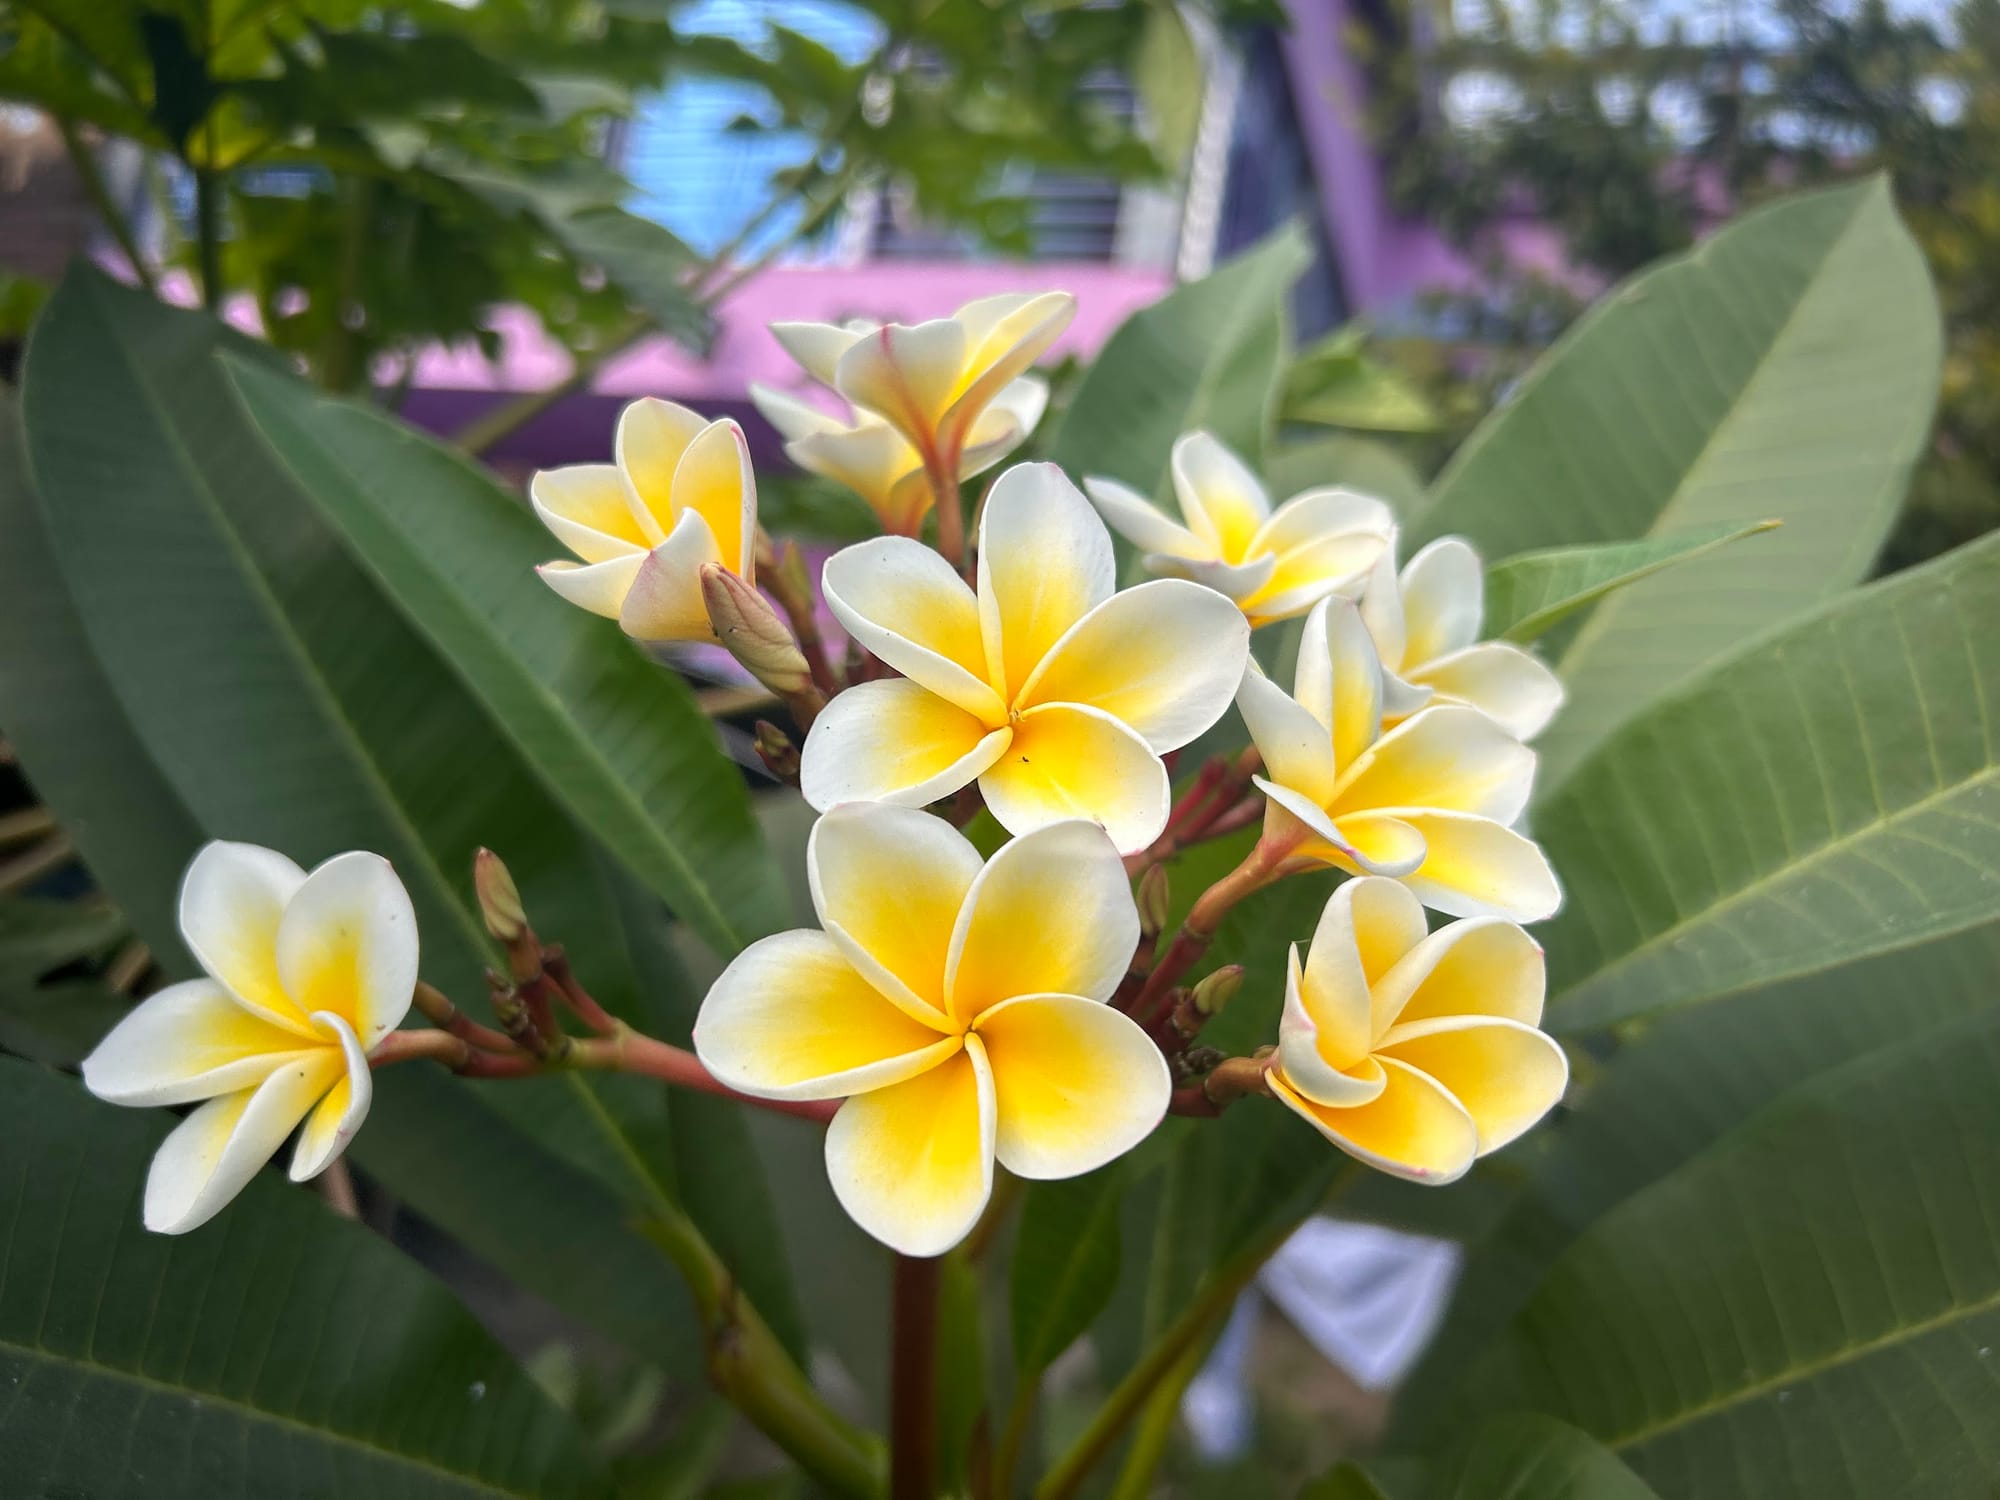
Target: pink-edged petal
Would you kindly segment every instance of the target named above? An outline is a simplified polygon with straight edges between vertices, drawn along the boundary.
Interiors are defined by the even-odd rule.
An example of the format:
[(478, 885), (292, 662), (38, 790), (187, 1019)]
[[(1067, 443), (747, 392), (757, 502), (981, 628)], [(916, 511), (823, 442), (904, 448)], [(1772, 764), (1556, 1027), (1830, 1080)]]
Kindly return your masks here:
[(1171, 801), (1170, 779), (1158, 754), (1133, 730), (1101, 710), (1078, 704), (1045, 704), (1025, 711), (1014, 727), (1012, 739), (979, 778), (986, 805), (1003, 827), (1019, 836), (1063, 819), (1082, 819), (1099, 824), (1123, 853), (1135, 852), (1151, 843), (1164, 828)]
[(988, 731), (983, 722), (915, 682), (905, 679), (885, 679), (858, 684), (837, 695), (815, 719), (802, 753), (801, 788), (808, 804), (823, 812), (842, 802), (879, 801), (918, 807), (951, 795), (983, 774), (1007, 751), (1015, 732), (1006, 727)]
[(203, 846), (188, 867), (180, 891), (179, 922), (181, 933), (198, 963), (248, 1008), (274, 1024), (308, 1038), (315, 1036), (304, 1011), (286, 994), (277, 967), (277, 935), (284, 908), (306, 878), (300, 867), (281, 853), (246, 843), (216, 841)]
[(851, 803), (834, 807), (816, 822), (808, 843), (807, 866), (810, 892), (821, 923), (857, 970), (883, 993), (916, 1018), (941, 1025), (945, 1011), (947, 957), (962, 907), (983, 866), (978, 850), (950, 824), (919, 809), (875, 803)]
[(339, 1045), (344, 1069), (313, 1108), (300, 1131), (289, 1168), (291, 1180), (299, 1183), (316, 1177), (336, 1160), (364, 1123), (372, 1101), (372, 1072), (362, 1043), (343, 1017), (324, 1012), (313, 1015), (313, 1021)]
[(1171, 1075), (1160, 1049), (1131, 1018), (1101, 1003), (1065, 994), (1017, 996), (982, 1013), (976, 1032), (987, 1050), (996, 1094), (996, 1152), (999, 1162), (1020, 1177), (1039, 1180), (1066, 1178), (1096, 1169), (1144, 1141), (1164, 1116), (1172, 1091)]
[(836, 1098), (883, 1088), (931, 1068), (958, 1050), (959, 1039), (907, 1013), (860, 975), (831, 936), (798, 929), (757, 940), (736, 957), (712, 985), (695, 1020), (694, 1047), (701, 1061), (723, 1084), (756, 1097), (789, 1100)]
[(84, 1085), (99, 1098), (121, 1105), (160, 1106), (184, 1104), (252, 1087), (297, 1052), (316, 1044), (290, 1027), (279, 1027), (243, 1006), (215, 981), (202, 978), (170, 985), (140, 1002), (101, 1039), (81, 1067)]
[(829, 557), (822, 574), (822, 591), (829, 608), (851, 636), (886, 664), (993, 727), (1005, 720), (1005, 706), (988, 682), (977, 598), (952, 567), (935, 550), (906, 537), (884, 537), (849, 546)]
[(950, 1012), (961, 1024), (970, 1024), (999, 1003), (1025, 994), (1062, 993), (1095, 1002), (1107, 1000), (1127, 972), (1141, 930), (1135, 904), (1119, 854), (1101, 827), (1071, 820), (1029, 832), (1003, 846), (978, 874), (965, 898), (951, 936), (944, 974)]
[(1115, 559), (1109, 534), (1088, 501), (1053, 464), (1020, 464), (1002, 473), (989, 492), (980, 517), (977, 596), (989, 678), (1009, 703), (1057, 641), (1091, 610), (1112, 596), (1115, 588)]
[(1126, 590), (1099, 604), (1057, 641), (1023, 685), (1015, 703), (1022, 710), (1043, 703), (1080, 703), (1102, 710), (1129, 726), (1161, 754), (1180, 747), (1210, 728), (1227, 709), (1243, 679), (1248, 658), (1250, 631), (1240, 612), (1222, 595), (1183, 580), (1158, 580)]
[(825, 1151), (830, 1182), (841, 1207), (870, 1235), (904, 1256), (941, 1256), (966, 1236), (982, 1214), (991, 1192), (997, 1119), (994, 1083), (980, 1039), (968, 1035), (961, 1050), (914, 1077), (846, 1100), (828, 1128)]
[(286, 992), (305, 1013), (331, 1012), (353, 1029), (364, 1051), (372, 1048), (408, 1014), (419, 969), (419, 938), (411, 899), (386, 858), (363, 850), (327, 859), (309, 875), (287, 905), (277, 934), (277, 967)]

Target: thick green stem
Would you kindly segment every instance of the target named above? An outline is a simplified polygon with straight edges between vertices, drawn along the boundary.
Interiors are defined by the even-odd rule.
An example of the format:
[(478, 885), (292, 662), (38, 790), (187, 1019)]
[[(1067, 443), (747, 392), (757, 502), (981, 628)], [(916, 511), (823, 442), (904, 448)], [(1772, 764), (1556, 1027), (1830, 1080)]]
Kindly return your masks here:
[(222, 268), (221, 215), (222, 178), (211, 168), (195, 168), (197, 248), (198, 264), (204, 306), (213, 312), (220, 309), (224, 293)]
[(843, 1421), (824, 1405), (801, 1370), (737, 1288), (725, 1266), (689, 1220), (675, 1213), (656, 1213), (643, 1226), (676, 1264), (691, 1290), (704, 1331), (711, 1383), (827, 1492), (854, 1500), (875, 1500), (882, 1488), (883, 1457), (879, 1442)]
[(890, 1438), (890, 1500), (933, 1500), (937, 1479), (937, 1349), (941, 1260), (897, 1255), (895, 1259), (892, 1305), (892, 1344)]
[(1219, 1329), (1211, 1328), (1209, 1337), (1200, 1338), (1191, 1344), (1154, 1390), (1138, 1420), (1131, 1442), (1109, 1500), (1147, 1500), (1153, 1492), (1153, 1478), (1174, 1430), (1186, 1388), (1203, 1364)]

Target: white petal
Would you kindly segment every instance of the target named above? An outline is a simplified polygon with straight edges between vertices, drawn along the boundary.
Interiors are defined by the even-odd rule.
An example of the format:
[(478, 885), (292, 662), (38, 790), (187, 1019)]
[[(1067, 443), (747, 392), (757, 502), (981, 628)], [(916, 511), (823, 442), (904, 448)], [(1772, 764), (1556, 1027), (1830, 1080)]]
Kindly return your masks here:
[(1194, 560), (1215, 560), (1213, 546), (1161, 512), (1154, 504), (1136, 490), (1116, 480), (1103, 477), (1085, 477), (1082, 487), (1109, 527), (1143, 551), (1169, 557)]
[(1060, 291), (1026, 297), (1005, 308), (996, 297), (962, 307), (954, 319), (967, 331), (962, 387), (954, 394), (940, 424), (940, 436), (945, 454), (963, 450), (980, 418), (1058, 337), (1073, 319), (1077, 305), (1075, 297)]
[(306, 1013), (331, 1012), (352, 1027), (364, 1051), (371, 1049), (408, 1014), (419, 969), (419, 941), (414, 911), (407, 892), (385, 857), (357, 850), (334, 857), (316, 867), (286, 906), (277, 936), (277, 966), (287, 993)]
[(1359, 990), (1358, 1004), (1350, 994), (1339, 997), (1345, 1004), (1335, 1005), (1323, 998), (1316, 1007), (1307, 1002), (1297, 948), (1294, 944), (1289, 955), (1286, 1000), (1279, 1027), (1279, 1062), (1287, 1082), (1311, 1102), (1338, 1107), (1350, 1107), (1368, 1102), (1383, 1090), (1384, 1074), (1369, 1062), (1368, 1001), (1365, 985)]
[(1322, 806), (1291, 787), (1254, 775), (1251, 781), (1279, 811), (1303, 827), (1308, 836), (1307, 846), (1299, 852), (1320, 858), (1330, 858), (1335, 855), (1351, 862), (1356, 852)]
[(973, 424), (960, 454), (959, 477), (966, 480), (988, 469), (1016, 448), (1034, 431), (1046, 409), (1049, 393), (1047, 383), (1033, 376), (1022, 376), (1005, 387)]
[(1400, 581), (1401, 601), (1408, 633), (1402, 665), (1411, 669), (1475, 643), (1483, 623), (1483, 568), (1477, 553), (1460, 537), (1443, 537), (1422, 548), (1403, 570)]
[[(1331, 536), (1353, 535), (1388, 542), (1396, 534), (1393, 513), (1382, 500), (1351, 490), (1337, 487), (1304, 491), (1279, 505), (1258, 533), (1252, 550), (1283, 554)], [(1372, 556), (1365, 568), (1372, 569), (1375, 560)]]
[(844, 423), (813, 405), (773, 386), (753, 381), (748, 384), (748, 392), (756, 408), (787, 443), (818, 433), (850, 430)]
[(1236, 455), (1207, 432), (1185, 433), (1173, 446), (1170, 465), (1176, 494), (1189, 528), (1214, 546), (1223, 559), (1242, 562), (1249, 554), (1251, 543), (1270, 514), (1269, 499), (1260, 481)]
[(291, 1180), (301, 1183), (319, 1175), (340, 1155), (365, 1122), (372, 1100), (372, 1072), (361, 1042), (343, 1017), (324, 1012), (314, 1015), (314, 1022), (332, 1034), (340, 1047), (344, 1062), (344, 1075), (335, 1080), (307, 1118), (298, 1138), (289, 1170)]
[(652, 543), (634, 518), (625, 481), (617, 466), (608, 464), (584, 464), (537, 472), (530, 481), (529, 492), (532, 507), (541, 521), (560, 541), (586, 563), (598, 563), (643, 552)]
[(617, 619), (645, 559), (644, 553), (587, 565), (561, 560), (539, 565), (535, 571), (548, 586), (568, 602), (605, 618)]
[(781, 321), (768, 324), (771, 333), (790, 356), (815, 379), (830, 387), (835, 384), (837, 365), (842, 355), (864, 336), (867, 329), (814, 322)]
[(216, 841), (203, 846), (190, 864), (182, 883), (179, 906), (180, 931), (198, 963), (245, 1005), (269, 1021), (309, 1038), (315, 1036), (305, 1013), (285, 992), (277, 968), (277, 934), (284, 907), (306, 878), (301, 868), (280, 853), (251, 844)]
[(211, 1219), (250, 1181), (343, 1071), (343, 1054), (339, 1047), (324, 1045), (297, 1054), (256, 1087), (217, 1097), (195, 1110), (164, 1139), (153, 1160), (145, 1186), (143, 1220), (149, 1231), (172, 1234), (188, 1232)]
[(1475, 917), (1449, 923), (1410, 948), (1380, 979), (1374, 990), (1377, 1033), (1394, 1026), (1445, 1017), (1487, 1016), (1534, 1026), (1541, 1018), (1545, 988), (1545, 962), (1541, 947), (1515, 923), (1496, 917)]
[(1127, 971), (1141, 930), (1135, 904), (1119, 853), (1101, 828), (1091, 823), (1070, 820), (1029, 832), (1003, 846), (975, 879), (958, 915), (944, 969), (951, 1013), (962, 1023), (970, 1023), (997, 1004), (1024, 994), (1061, 993), (1096, 1002), (1108, 999)]
[(1495, 821), (1470, 814), (1429, 809), (1393, 809), (1393, 816), (1414, 828), (1425, 840), (1427, 854), (1421, 866), (1405, 879), (1413, 892), (1431, 909), (1458, 917), (1494, 915), (1518, 922), (1536, 922), (1554, 914), (1561, 904), (1561, 890), (1541, 848), (1519, 833)]
[(879, 414), (921, 450), (936, 443), (938, 425), (958, 389), (967, 354), (965, 329), (950, 319), (939, 319), (915, 325), (889, 324), (859, 338), (840, 356), (835, 369), (835, 386), (850, 402)]
[(980, 776), (1005, 752), (1014, 734), (1006, 727), (991, 731), (979, 720), (908, 679), (885, 679), (854, 685), (835, 697), (815, 719), (802, 753), (801, 788), (807, 802), (821, 812), (849, 801), (885, 801), (919, 807), (950, 795)]
[(958, 1050), (959, 1039), (908, 1014), (855, 970), (833, 939), (821, 932), (794, 930), (757, 940), (735, 957), (711, 987), (700, 1008), (694, 1030), (694, 1049), (705, 1066), (727, 1086), (756, 1097), (792, 1100), (836, 1098), (882, 1088), (931, 1068)]
[(1427, 808), (1469, 813), (1506, 823), (1514, 822), (1526, 805), (1535, 769), (1536, 755), (1483, 713), (1461, 705), (1448, 704), (1426, 708), (1394, 728), (1345, 769), (1338, 794), (1329, 805), (1335, 817), (1380, 809)]
[(1361, 614), (1375, 644), (1385, 672), (1399, 673), (1409, 656), (1406, 648), (1407, 630), (1393, 543), (1377, 560), (1360, 599)]
[(140, 1002), (105, 1035), (82, 1064), (83, 1081), (95, 1096), (116, 1104), (140, 1106), (178, 1105), (252, 1087), (299, 1051), (317, 1044), (290, 1027), (278, 1027), (243, 1006), (222, 985), (203, 977), (171, 985)]
[(1019, 1176), (1035, 1180), (1066, 1178), (1096, 1169), (1140, 1144), (1162, 1120), (1171, 1097), (1171, 1075), (1160, 1049), (1129, 1016), (1100, 1003), (1065, 994), (1015, 997), (980, 1015), (976, 1030), (988, 1053), (996, 1098), (996, 1153), (1000, 1163)]
[(1517, 739), (1528, 741), (1548, 725), (1564, 701), (1564, 688), (1553, 672), (1535, 656), (1508, 642), (1488, 641), (1433, 659), (1411, 673), (1412, 685), (1433, 690), (1438, 697), (1466, 703), (1492, 717)]
[(1137, 732), (1159, 753), (1177, 749), (1206, 731), (1227, 710), (1245, 674), (1251, 630), (1238, 609), (1219, 593), (1181, 580), (1159, 580), (1125, 590), (1095, 607), (1059, 640), (1025, 681), (1015, 703), (1023, 709), (1041, 703), (1082, 703), (1105, 711)]
[(986, 804), (1003, 827), (1019, 836), (1063, 819), (1080, 818), (1102, 825), (1122, 854), (1136, 852), (1151, 843), (1164, 828), (1171, 801), (1171, 786), (1163, 761), (1136, 732), (1100, 710), (1077, 704), (1046, 704), (1024, 711), (1003, 751), (979, 777)]
[(885, 995), (917, 1018), (941, 1023), (945, 1008), (947, 958), (963, 904), (983, 865), (977, 849), (948, 822), (918, 809), (875, 803), (849, 803), (832, 808), (814, 824), (806, 853), (809, 887), (820, 922), (857, 970)]
[[(1306, 634), (1314, 640), (1316, 652), (1323, 641), (1328, 665), (1327, 725), (1332, 739), (1336, 764), (1345, 774), (1375, 741), (1380, 732), (1383, 689), (1379, 656), (1355, 605), (1337, 596), (1323, 601), (1309, 618)], [(1307, 655), (1302, 644), (1299, 671), (1303, 675)], [(1302, 699), (1308, 708), (1318, 711), (1318, 701)], [(1324, 622), (1321, 631), (1312, 628), (1315, 621)]]
[(1378, 980), (1425, 938), (1427, 930), (1421, 903), (1393, 878), (1365, 877), (1343, 883), (1327, 902), (1314, 933), (1302, 980), (1305, 1008), (1324, 1037), (1328, 1058), (1343, 1066), (1369, 1051), (1388, 1023), (1377, 1019), (1370, 996)]
[(655, 546), (673, 530), (676, 507), (673, 502), (674, 475), (688, 448), (710, 424), (697, 413), (679, 404), (654, 398), (642, 398), (627, 405), (619, 416), (614, 437), (614, 455), (635, 500), (635, 514)]
[(1004, 722), (1006, 707), (988, 683), (977, 599), (953, 568), (934, 550), (907, 537), (884, 537), (847, 547), (829, 558), (822, 572), (822, 591), (829, 608), (851, 636), (888, 665), (991, 726)]
[(943, 1254), (963, 1239), (982, 1215), (992, 1188), (997, 1103), (991, 1074), (980, 1038), (968, 1035), (963, 1050), (925, 1072), (894, 1085), (848, 1099), (827, 1131), (825, 1150), (830, 1183), (843, 1208), (865, 1231), (904, 1256), (929, 1257)]
[(1158, 554), (1147, 554), (1148, 569), (1166, 576), (1184, 578), (1225, 595), (1240, 607), (1262, 589), (1276, 567), (1278, 558), (1266, 556), (1244, 564), (1237, 564), (1191, 559), (1163, 558)]
[(870, 421), (851, 429), (835, 427), (802, 436), (786, 445), (786, 453), (802, 467), (850, 488), (872, 508), (885, 526), (900, 536), (914, 535), (934, 499), (921, 473), (921, 459), (905, 439), (885, 423)]
[(1316, 807), (1324, 807), (1331, 798), (1336, 784), (1336, 773), (1330, 737), (1324, 725), (1274, 683), (1254, 671), (1246, 673), (1237, 690), (1237, 705), (1271, 779), (1292, 789)]
[(981, 515), (978, 544), (978, 602), (989, 677), (1010, 703), (1044, 656), (1068, 630), (1115, 591), (1115, 557), (1108, 532), (1085, 498), (1053, 464), (1020, 464), (1003, 473), (989, 491)]
[(709, 562), (726, 562), (704, 517), (695, 511), (683, 511), (668, 538), (639, 561), (617, 615), (623, 632), (637, 640), (656, 643), (679, 641), (711, 642), (715, 639), (700, 584), (700, 569)]

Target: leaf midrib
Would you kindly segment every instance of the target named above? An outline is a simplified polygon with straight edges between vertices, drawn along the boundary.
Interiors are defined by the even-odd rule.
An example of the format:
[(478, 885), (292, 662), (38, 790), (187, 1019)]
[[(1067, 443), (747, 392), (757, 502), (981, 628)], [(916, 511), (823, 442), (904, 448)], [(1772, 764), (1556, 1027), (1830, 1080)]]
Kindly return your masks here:
[(360, 1436), (335, 1429), (316, 1427), (298, 1418), (259, 1407), (241, 1399), (208, 1390), (173, 1384), (157, 1377), (50, 1350), (0, 1336), (0, 1352), (11, 1352), (29, 1361), (73, 1369), (94, 1380), (121, 1382), (183, 1401), (199, 1401), (204, 1407), (226, 1409), (248, 1419), (297, 1433), (324, 1444), (344, 1446), (412, 1470), (436, 1476), (473, 1491), (510, 1500), (543, 1500), (540, 1491), (501, 1487), (474, 1474), (452, 1469), (434, 1460), (388, 1448)]

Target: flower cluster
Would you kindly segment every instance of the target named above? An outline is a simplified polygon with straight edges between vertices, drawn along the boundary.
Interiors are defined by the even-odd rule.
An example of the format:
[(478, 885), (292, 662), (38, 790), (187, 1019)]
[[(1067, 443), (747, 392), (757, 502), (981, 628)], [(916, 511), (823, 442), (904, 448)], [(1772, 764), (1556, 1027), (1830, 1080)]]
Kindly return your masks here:
[[(1561, 706), (1561, 686), (1528, 652), (1484, 640), (1481, 560), (1456, 538), (1431, 543), (1399, 571), (1396, 520), (1383, 501), (1336, 487), (1310, 490), (1276, 506), (1244, 461), (1204, 432), (1181, 437), (1169, 462), (1178, 519), (1126, 485), (1027, 462), (1002, 472), (981, 497), (968, 559), (960, 487), (1027, 439), (1047, 400), (1028, 368), (1068, 325), (1074, 300), (1055, 294), (988, 298), (919, 326), (781, 324), (773, 331), (804, 368), (850, 403), (845, 420), (766, 388), (753, 394), (798, 464), (854, 487), (889, 532), (826, 561), (818, 594), (852, 641), (844, 672), (818, 639), (813, 591), (795, 552), (763, 537), (743, 432), (661, 400), (635, 402), (619, 419), (613, 461), (536, 474), (535, 513), (578, 558), (539, 570), (554, 591), (647, 642), (721, 641), (809, 728), (802, 750), (764, 724), (758, 748), (820, 814), (806, 856), (817, 927), (764, 938), (734, 957), (701, 1006), (692, 1055), (629, 1033), (569, 981), (558, 988), (600, 1039), (571, 1046), (549, 1010), (547, 962), (509, 884), (487, 915), (530, 999), (515, 1003), (507, 1036), (468, 1022), (418, 979), (409, 898), (380, 858), (345, 854), (306, 876), (282, 856), (241, 845), (209, 845), (187, 873), (182, 929), (208, 977), (161, 991), (109, 1035), (84, 1066), (90, 1088), (116, 1103), (203, 1103), (163, 1145), (146, 1193), (147, 1224), (177, 1232), (209, 1218), (303, 1121), (292, 1175), (307, 1178), (334, 1160), (367, 1111), (371, 1063), (424, 1054), (490, 1077), (557, 1065), (625, 1066), (827, 1119), (826, 1164), (838, 1199), (867, 1231), (908, 1256), (940, 1254), (966, 1235), (989, 1201), (996, 1164), (1026, 1178), (1089, 1172), (1140, 1142), (1170, 1107), (1203, 1114), (1249, 1092), (1274, 1096), (1355, 1158), (1419, 1182), (1449, 1182), (1547, 1113), (1567, 1084), (1564, 1053), (1540, 1031), (1542, 952), (1519, 926), (1553, 914), (1561, 893), (1541, 849), (1518, 828), (1537, 764), (1528, 742)], [(1326, 865), (1345, 872), (1302, 961), (1295, 948), (1275, 1047), (1223, 1063), (1190, 1044), (1241, 973), (1183, 985), (1229, 907), (1274, 880)], [(1167, 935), (1164, 862), (1182, 845), (1262, 818), (1262, 836)], [(1212, 761), (1175, 803), (1167, 758), (1211, 729), (1234, 703), (1253, 742), (1239, 757)], [(1253, 629), (1304, 615), (1289, 693), (1249, 655)], [(391, 1036), (416, 992), (446, 1036), (421, 1049)], [(1162, 577), (1123, 589), (1108, 521)], [(987, 861), (959, 829), (982, 806), (1011, 838)], [(1424, 908), (1458, 919), (1431, 933)]]

